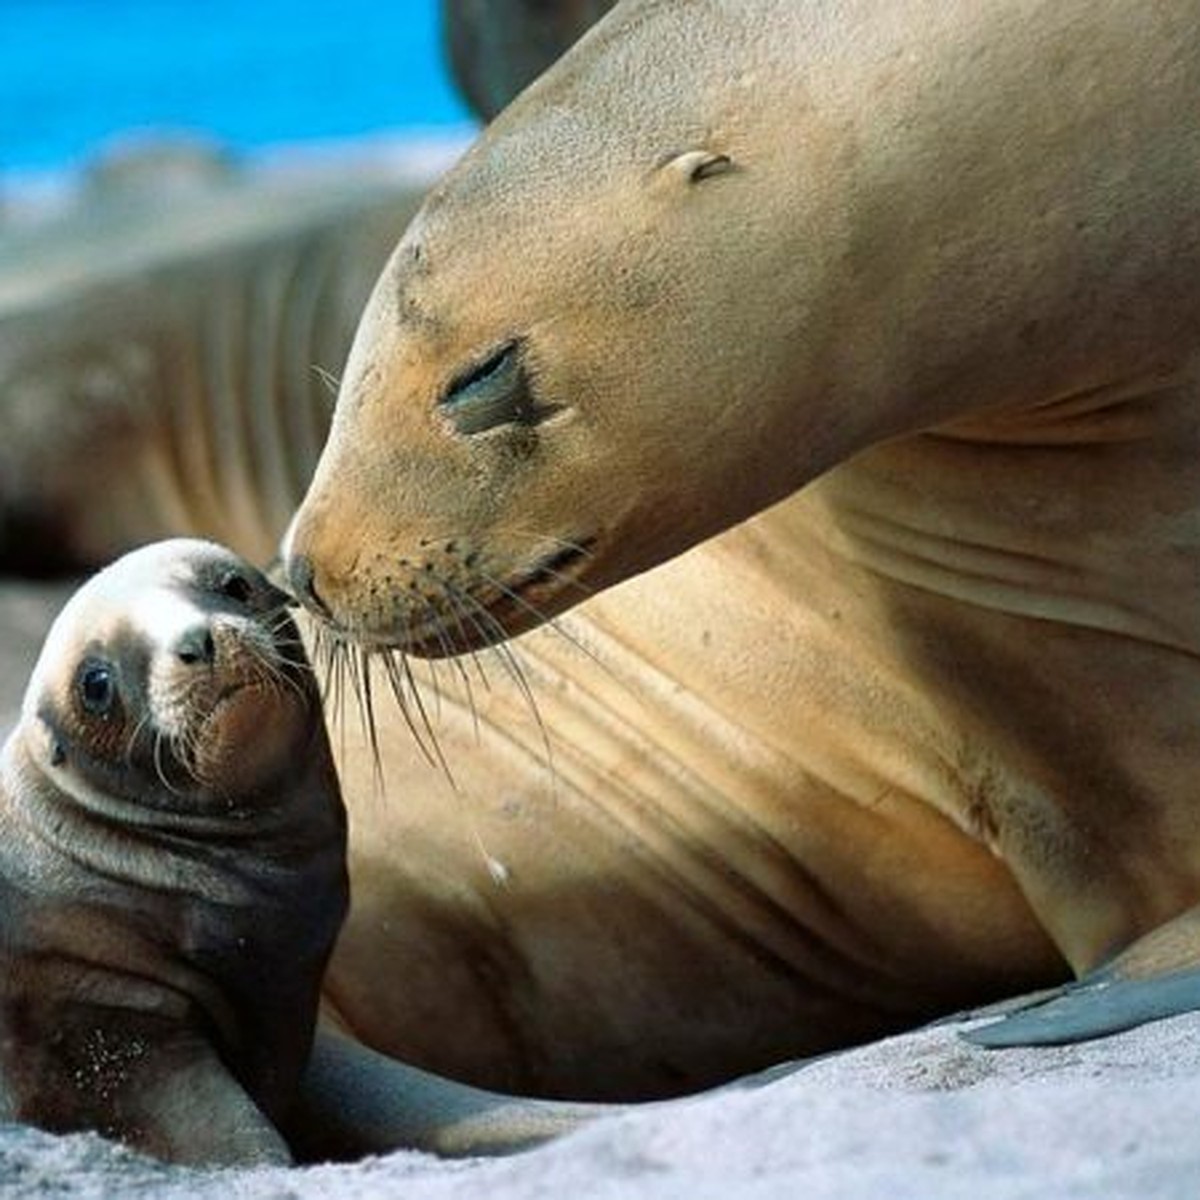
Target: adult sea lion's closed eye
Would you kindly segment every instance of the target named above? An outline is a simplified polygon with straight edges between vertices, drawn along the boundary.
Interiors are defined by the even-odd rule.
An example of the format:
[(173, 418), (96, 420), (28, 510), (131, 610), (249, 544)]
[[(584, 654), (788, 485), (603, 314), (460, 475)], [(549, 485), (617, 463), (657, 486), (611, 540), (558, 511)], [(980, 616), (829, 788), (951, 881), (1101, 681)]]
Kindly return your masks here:
[(558, 406), (539, 404), (522, 357), (520, 342), (514, 340), (506, 343), (481, 362), (456, 377), (446, 389), (439, 406), (457, 432), (466, 435), (479, 434), (504, 425), (532, 426), (541, 422), (558, 410)]

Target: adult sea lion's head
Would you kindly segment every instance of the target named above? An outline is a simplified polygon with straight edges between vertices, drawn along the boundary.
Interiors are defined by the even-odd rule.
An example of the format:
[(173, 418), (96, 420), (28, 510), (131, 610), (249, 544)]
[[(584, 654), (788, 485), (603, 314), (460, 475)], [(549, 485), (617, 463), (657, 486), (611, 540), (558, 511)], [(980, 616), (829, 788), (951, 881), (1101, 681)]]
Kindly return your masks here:
[[(330, 440), (284, 546), (293, 587), (320, 616), (360, 644), (390, 644), (434, 656), (513, 634), (755, 512), (793, 488), (797, 474), (835, 460), (845, 442), (845, 422), (823, 406), (794, 405), (797, 357), (821, 355), (831, 322), (807, 319), (838, 251), (839, 215), (819, 212), (836, 152), (802, 112), (782, 116), (777, 92), (797, 75), (787, 44), (734, 6), (622, 4), (502, 114), (429, 198), (394, 253), (364, 314), (344, 377)], [(800, 164), (793, 145), (810, 138), (808, 161)]]

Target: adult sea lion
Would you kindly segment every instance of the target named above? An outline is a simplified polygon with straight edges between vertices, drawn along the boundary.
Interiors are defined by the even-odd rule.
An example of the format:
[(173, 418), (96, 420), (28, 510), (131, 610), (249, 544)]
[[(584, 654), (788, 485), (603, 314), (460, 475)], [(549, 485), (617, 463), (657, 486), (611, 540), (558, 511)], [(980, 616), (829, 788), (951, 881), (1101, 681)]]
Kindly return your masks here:
[[(974, 999), (1087, 973), (1200, 902), (1200, 822), (1193, 796), (1200, 760), (1200, 287), (1200, 59), (1194, 7), (1096, 2), (816, 3), (625, 0), (504, 112), (429, 198), (392, 256), (358, 329), (325, 453), (285, 548), (291, 583), (332, 638), (368, 653), (431, 657), (443, 715), (429, 717), (459, 800), (398, 733), (378, 732), (384, 781), (403, 804), (375, 796), (367, 753), (350, 743), (339, 764), (351, 811), (355, 902), (325, 989), (344, 1026), (375, 1048), (478, 1081), (561, 1094), (657, 1095), (880, 1032)], [(444, 664), (567, 612), (563, 626), (515, 642), (538, 713), (524, 713), (520, 683), (478, 684), (469, 661)], [(1152, 974), (1194, 963), (1194, 936), (1156, 941)], [(1063, 997), (1094, 1031), (1086, 988)]]
[(19, 723), (0, 753), (0, 1115), (60, 1131), (94, 1129), (163, 1158), (192, 1163), (250, 1163), (290, 1158), (279, 1128), (291, 1115), (313, 1036), (321, 976), (346, 906), (345, 819), (315, 683), (281, 593), (239, 557), (209, 543), (176, 540), (137, 551), (94, 577), (69, 601), (51, 629), (27, 689)]

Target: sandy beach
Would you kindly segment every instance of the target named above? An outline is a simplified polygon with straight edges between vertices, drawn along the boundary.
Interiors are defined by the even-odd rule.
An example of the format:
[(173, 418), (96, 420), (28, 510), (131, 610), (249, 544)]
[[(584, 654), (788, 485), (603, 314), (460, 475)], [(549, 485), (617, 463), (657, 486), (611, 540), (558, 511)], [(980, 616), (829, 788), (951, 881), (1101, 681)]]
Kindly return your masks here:
[(1081, 1046), (990, 1053), (964, 1044), (957, 1025), (944, 1025), (824, 1059), (773, 1082), (645, 1108), (607, 1119), (552, 1144), (511, 1158), (446, 1161), (404, 1152), (351, 1165), (197, 1173), (149, 1162), (89, 1135), (58, 1138), (16, 1127), (0, 1127), (0, 1193), (7, 1197), (97, 1197), (145, 1195), (170, 1200), (349, 1200), (402, 1195), (408, 1200), (447, 1200), (484, 1195), (500, 1200), (640, 1198), (646, 1200), (878, 1200), (1008, 1200), (1051, 1197), (1059, 1200), (1180, 1200), (1195, 1197), (1200, 1161), (1194, 1130), (1200, 1107), (1200, 1016), (1189, 1015)]

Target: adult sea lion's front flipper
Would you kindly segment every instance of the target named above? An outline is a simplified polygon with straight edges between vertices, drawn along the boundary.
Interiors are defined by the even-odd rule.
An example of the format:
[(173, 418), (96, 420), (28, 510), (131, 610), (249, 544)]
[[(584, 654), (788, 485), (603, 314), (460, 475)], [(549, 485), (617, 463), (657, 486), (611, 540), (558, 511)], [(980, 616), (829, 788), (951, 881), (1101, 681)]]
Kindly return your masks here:
[(401, 1063), (329, 1030), (320, 1029), (303, 1083), (300, 1106), (289, 1131), (292, 1147), (301, 1159), (346, 1159), (403, 1148), (423, 1150), (446, 1156), (502, 1154), (530, 1147), (570, 1131), (600, 1116), (620, 1111), (620, 1106), (528, 1100), (466, 1086)]
[(1137, 941), (1109, 963), (1038, 1001), (1011, 1011), (1002, 1019), (963, 1034), (973, 1044), (991, 1048), (1062, 1044), (1110, 1035), (1153, 1021), (1200, 1008), (1200, 909), (1193, 909)]

